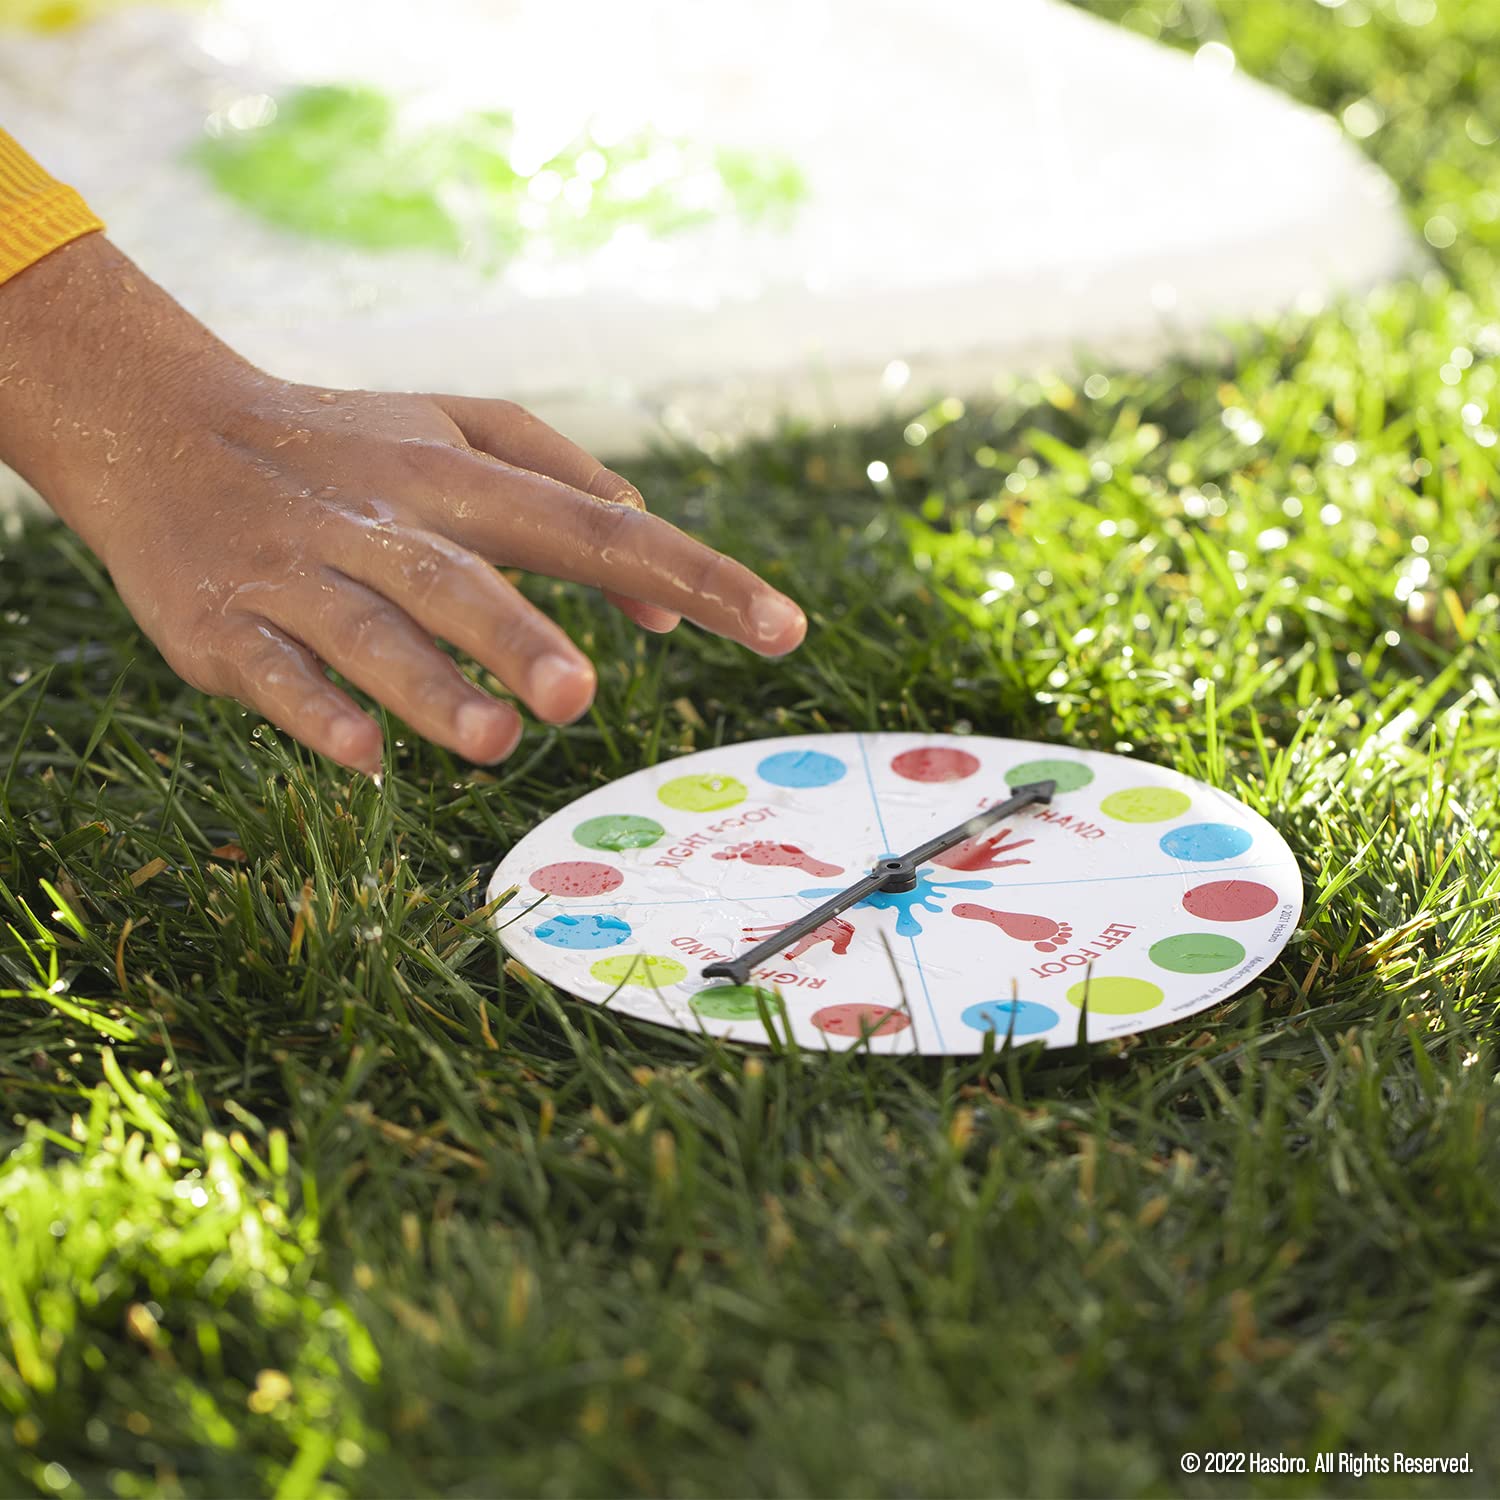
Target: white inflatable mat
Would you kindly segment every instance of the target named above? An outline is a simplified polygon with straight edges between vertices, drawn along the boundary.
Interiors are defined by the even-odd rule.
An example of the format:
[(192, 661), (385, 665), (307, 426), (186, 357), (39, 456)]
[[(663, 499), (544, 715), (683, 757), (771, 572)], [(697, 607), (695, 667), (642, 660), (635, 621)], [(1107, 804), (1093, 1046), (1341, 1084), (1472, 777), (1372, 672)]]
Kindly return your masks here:
[[(873, 415), (904, 382), (903, 398), (986, 388), (996, 373), (1071, 362), (1081, 349), (1103, 361), (1135, 362), (1226, 319), (1265, 314), (1396, 275), (1416, 255), (1388, 182), (1321, 116), (1238, 74), (1225, 48), (1183, 55), (1052, 1), (884, 0), (490, 0), (361, 0), (229, 0), (205, 12), (132, 9), (58, 36), (8, 35), (0, 55), (0, 120), (57, 173), (83, 188), (123, 247), (233, 344), (270, 370), (318, 383), (452, 390), (517, 398), (598, 451), (623, 456), (674, 424), (739, 436), (789, 409), (821, 421)], [(568, 250), (534, 236), (503, 257), (365, 249), (279, 228), (221, 191), (185, 153), (206, 134), (275, 128), (274, 105), (307, 84), (369, 85), (390, 94), (411, 129), (499, 107), (515, 119), (514, 167), (535, 172), (551, 148), (595, 135), (659, 141), (667, 173), (683, 151), (725, 148), (794, 167), (803, 193), (782, 219), (749, 222), (727, 211), (667, 234), (626, 225), (601, 244)]]

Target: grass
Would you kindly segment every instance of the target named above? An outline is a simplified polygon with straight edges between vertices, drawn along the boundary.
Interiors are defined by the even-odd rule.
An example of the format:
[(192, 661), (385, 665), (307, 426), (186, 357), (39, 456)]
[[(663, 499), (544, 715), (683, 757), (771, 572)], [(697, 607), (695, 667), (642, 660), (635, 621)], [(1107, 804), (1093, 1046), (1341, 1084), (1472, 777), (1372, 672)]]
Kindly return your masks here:
[[(1239, 338), (1225, 363), (1036, 380), (869, 429), (795, 430), (736, 452), (665, 454), (636, 474), (661, 510), (759, 564), (810, 607), (812, 644), (778, 665), (693, 633), (645, 642), (572, 588), (534, 587), (602, 665), (597, 711), (567, 733), (534, 730), (510, 764), (480, 776), (391, 725), (393, 772), (379, 790), (313, 762), (232, 706), (198, 699), (144, 645), (97, 567), (65, 533), (36, 524), (4, 541), (0, 757), (0, 1492), (76, 1494), (1487, 1494), (1500, 1487), (1500, 1137), (1494, 1121), (1500, 928), (1500, 542), (1496, 542), (1500, 81), (1490, 0), (1259, 4), (1138, 4), (1120, 19), (1182, 45), (1227, 40), (1248, 69), (1344, 116), (1400, 181), (1435, 262), (1423, 281)], [(1304, 926), (1257, 986), (1187, 1025), (1089, 1051), (944, 1063), (748, 1054), (624, 1024), (505, 970), (475, 908), (480, 876), (522, 831), (587, 789), (660, 757), (722, 741), (824, 727), (961, 727), (1134, 752), (1228, 787), (1282, 828), (1307, 872)], [(1181, 1452), (1468, 1454), (1459, 1476), (1182, 1476)]]

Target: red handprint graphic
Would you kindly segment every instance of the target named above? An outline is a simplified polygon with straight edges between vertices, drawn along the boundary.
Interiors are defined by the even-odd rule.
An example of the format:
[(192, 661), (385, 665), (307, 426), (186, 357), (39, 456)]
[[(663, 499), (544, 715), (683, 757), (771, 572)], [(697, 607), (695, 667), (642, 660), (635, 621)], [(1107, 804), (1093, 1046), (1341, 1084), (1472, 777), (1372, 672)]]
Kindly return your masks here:
[[(789, 958), (797, 958), (820, 942), (828, 942), (836, 955), (846, 954), (855, 931), (853, 925), (834, 916), (798, 940), (784, 955)], [(773, 924), (756, 928), (742, 928), (742, 935), (747, 938), (768, 935), (779, 930), (778, 926)]]
[(973, 871), (995, 869), (1029, 863), (1029, 859), (1023, 857), (1002, 859), (995, 856), (1029, 845), (1033, 840), (1029, 838), (1011, 840), (1006, 826), (1002, 824), (994, 830), (967, 840), (933, 857), (933, 862), (953, 870)]
[(732, 846), (714, 853), (713, 858), (721, 860), (737, 859), (756, 866), (794, 868), (812, 875), (825, 877), (843, 873), (844, 867), (818, 860), (797, 846), (767, 841), (756, 841)]

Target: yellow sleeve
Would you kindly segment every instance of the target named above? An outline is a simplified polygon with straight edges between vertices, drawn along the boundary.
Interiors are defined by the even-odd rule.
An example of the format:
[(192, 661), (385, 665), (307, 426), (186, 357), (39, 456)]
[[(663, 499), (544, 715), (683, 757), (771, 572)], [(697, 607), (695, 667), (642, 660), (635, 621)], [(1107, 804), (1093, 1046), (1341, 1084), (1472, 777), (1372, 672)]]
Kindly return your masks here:
[(0, 128), (0, 284), (59, 247), (83, 235), (104, 227), (76, 191), (52, 179), (4, 130)]

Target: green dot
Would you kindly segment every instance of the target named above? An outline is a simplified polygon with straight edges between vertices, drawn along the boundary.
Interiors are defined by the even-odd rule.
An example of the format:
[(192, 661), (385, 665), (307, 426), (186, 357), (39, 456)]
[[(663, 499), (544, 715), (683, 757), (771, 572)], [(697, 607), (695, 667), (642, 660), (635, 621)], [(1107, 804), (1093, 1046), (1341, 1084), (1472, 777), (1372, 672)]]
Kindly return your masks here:
[(1082, 1008), (1086, 992), (1090, 1013), (1125, 1015), (1145, 1012), (1158, 1006), (1164, 998), (1164, 990), (1149, 981), (1127, 977), (1097, 977), (1089, 981), (1081, 981), (1067, 990), (1067, 1000)]
[(1119, 790), (1105, 797), (1100, 805), (1102, 812), (1112, 818), (1125, 822), (1138, 823), (1161, 821), (1177, 817), (1188, 810), (1191, 804), (1189, 795), (1177, 789), (1144, 786)]
[(769, 1014), (775, 1015), (781, 1010), (781, 1001), (773, 991), (754, 986), (731, 985), (702, 990), (690, 1002), (693, 1008), (708, 1017), (728, 1021), (759, 1020), (762, 1015), (756, 1000), (762, 1001)]
[(590, 848), (617, 852), (625, 849), (649, 847), (663, 837), (665, 830), (662, 825), (650, 818), (633, 815), (612, 815), (596, 816), (578, 825), (573, 835), (576, 842)]
[(1212, 973), (1232, 968), (1244, 959), (1246, 950), (1240, 942), (1230, 937), (1210, 932), (1180, 934), (1159, 940), (1149, 948), (1149, 957), (1159, 966), (1170, 971), (1189, 974)]
[(1055, 782), (1057, 792), (1073, 791), (1087, 785), (1094, 779), (1094, 772), (1082, 762), (1057, 759), (1048, 759), (1028, 762), (1010, 769), (1005, 776), (1006, 783), (1012, 788), (1048, 780)]
[(665, 783), (658, 790), (658, 798), (664, 805), (680, 810), (700, 813), (722, 810), (736, 805), (746, 799), (747, 790), (743, 783), (732, 777), (714, 774), (695, 774), (676, 778)]

